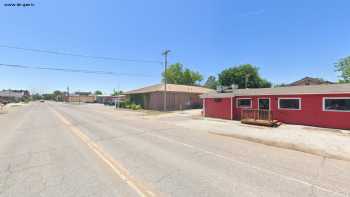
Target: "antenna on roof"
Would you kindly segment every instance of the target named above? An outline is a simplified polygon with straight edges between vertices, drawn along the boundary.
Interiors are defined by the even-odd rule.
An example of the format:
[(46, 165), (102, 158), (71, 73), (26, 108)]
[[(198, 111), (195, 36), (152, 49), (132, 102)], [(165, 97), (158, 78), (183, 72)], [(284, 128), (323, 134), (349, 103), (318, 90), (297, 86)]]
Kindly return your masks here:
[(220, 93), (222, 93), (224, 91), (224, 87), (220, 85), (219, 84), (216, 88), (216, 91)]
[(251, 74), (246, 74), (245, 77), (245, 86), (246, 90), (248, 87), (248, 83), (250, 75)]

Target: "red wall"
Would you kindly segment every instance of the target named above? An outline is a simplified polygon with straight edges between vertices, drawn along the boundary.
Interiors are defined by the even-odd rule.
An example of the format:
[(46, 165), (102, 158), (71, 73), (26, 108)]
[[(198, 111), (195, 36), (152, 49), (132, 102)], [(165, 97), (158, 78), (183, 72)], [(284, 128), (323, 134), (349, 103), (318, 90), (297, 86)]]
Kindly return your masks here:
[[(333, 128), (346, 129), (350, 129), (350, 112), (331, 112), (323, 111), (323, 97), (350, 97), (350, 94), (329, 94), (325, 95), (294, 95), (272, 96), (249, 96), (239, 97), (233, 98), (233, 103), (232, 107), (233, 115), (233, 119), (240, 120), (241, 109), (236, 107), (236, 98), (252, 98), (252, 109), (258, 109), (258, 98), (270, 98), (270, 107), (273, 114), (273, 118), (282, 122), (292, 124), (308, 125), (313, 126)], [(224, 98), (222, 102), (218, 103), (213, 102), (213, 99), (209, 99), (207, 98), (205, 102), (206, 104), (206, 116), (209, 117), (230, 119), (230, 98)], [(278, 98), (284, 98), (282, 97), (297, 98), (301, 98), (301, 110), (278, 110)]]
[(231, 119), (231, 108), (230, 110), (231, 103), (230, 98), (222, 98), (221, 102), (214, 102), (216, 101), (212, 98), (208, 98), (204, 99), (204, 101), (205, 106), (204, 108), (205, 112), (204, 112), (206, 117), (220, 118), (225, 119)]

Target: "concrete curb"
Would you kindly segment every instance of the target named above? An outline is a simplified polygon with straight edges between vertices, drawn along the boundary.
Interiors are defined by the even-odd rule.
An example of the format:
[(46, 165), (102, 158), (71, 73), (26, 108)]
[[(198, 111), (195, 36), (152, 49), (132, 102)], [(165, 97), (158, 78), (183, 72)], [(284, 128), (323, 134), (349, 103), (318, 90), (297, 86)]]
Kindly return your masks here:
[(293, 150), (315, 155), (327, 158), (340, 160), (349, 161), (350, 161), (350, 154), (346, 154), (344, 155), (340, 154), (336, 154), (323, 149), (315, 148), (302, 144), (298, 144), (290, 142), (278, 141), (274, 140), (262, 139), (260, 138), (243, 135), (235, 134), (228, 134), (216, 132), (212, 132), (210, 131), (207, 133), (220, 136), (229, 137), (240, 139), (253, 142), (275, 147)]

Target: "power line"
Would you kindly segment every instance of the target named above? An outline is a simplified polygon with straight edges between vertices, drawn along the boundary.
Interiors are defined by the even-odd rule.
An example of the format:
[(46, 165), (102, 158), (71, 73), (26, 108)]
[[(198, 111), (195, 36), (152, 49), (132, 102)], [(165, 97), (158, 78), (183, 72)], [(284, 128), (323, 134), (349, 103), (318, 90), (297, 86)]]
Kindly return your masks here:
[(51, 54), (65, 56), (80, 57), (85, 58), (96, 59), (107, 60), (116, 61), (129, 62), (148, 63), (154, 63), (161, 64), (164, 62), (155, 60), (136, 59), (120, 58), (116, 57), (96, 56), (87, 55), (81, 54), (77, 54), (73, 53), (56, 51), (43, 49), (26, 48), (22, 47), (5, 45), (0, 45), (1, 48), (5, 48), (12, 49), (27, 51), (42, 53), (46, 53)]
[(91, 70), (79, 69), (74, 69), (59, 67), (55, 67), (39, 66), (17, 65), (19, 64), (8, 64), (0, 63), (0, 66), (5, 67), (14, 68), (27, 69), (46, 70), (56, 71), (67, 72), (79, 73), (90, 74), (112, 75), (121, 76), (128, 76), (149, 77), (153, 77), (155, 76), (141, 74), (123, 73), (118, 73), (110, 71)]

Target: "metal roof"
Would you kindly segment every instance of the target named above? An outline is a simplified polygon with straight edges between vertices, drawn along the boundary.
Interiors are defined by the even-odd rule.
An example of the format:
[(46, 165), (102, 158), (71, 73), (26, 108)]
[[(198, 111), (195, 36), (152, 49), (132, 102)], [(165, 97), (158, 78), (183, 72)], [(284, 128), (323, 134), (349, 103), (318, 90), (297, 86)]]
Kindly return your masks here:
[[(196, 86), (181, 85), (173, 84), (167, 84), (167, 92), (174, 92), (191, 93), (195, 93), (202, 94), (210, 92), (215, 92), (214, 90), (202, 87)], [(122, 93), (126, 95), (134, 94), (138, 94), (155, 92), (159, 92), (164, 91), (164, 84), (157, 84), (155, 85), (149, 86), (142, 88), (126, 92)]]
[(10, 97), (17, 98), (21, 98), (25, 95), (24, 91), (18, 91), (6, 90), (2, 90), (4, 91), (0, 91), (0, 97)]
[(265, 88), (243, 89), (237, 89), (232, 91), (234, 92), (226, 93), (217, 93), (219, 92), (205, 94), (201, 95), (201, 98), (219, 98), (239, 96), (251, 96), (274, 95), (289, 95), (312, 94), (344, 94), (342, 93), (350, 94), (350, 83), (345, 83), (343, 84), (326, 84), (320, 85), (298, 86), (281, 87), (271, 88)]

